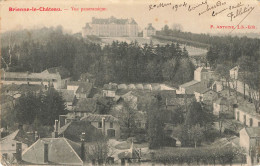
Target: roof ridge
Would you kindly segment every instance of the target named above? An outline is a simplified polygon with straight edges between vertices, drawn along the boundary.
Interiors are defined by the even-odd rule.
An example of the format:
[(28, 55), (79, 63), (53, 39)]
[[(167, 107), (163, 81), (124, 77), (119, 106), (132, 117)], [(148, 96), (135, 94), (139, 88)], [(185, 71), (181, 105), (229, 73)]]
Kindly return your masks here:
[(22, 156), (23, 155), (28, 151), (38, 142), (42, 140), (42, 138), (40, 138), (36, 141), (29, 147), (22, 152)]
[(65, 141), (73, 151), (80, 160), (83, 164), (83, 161), (78, 154), (70, 144), (67, 140), (67, 138), (64, 138), (63, 136), (63, 138)]

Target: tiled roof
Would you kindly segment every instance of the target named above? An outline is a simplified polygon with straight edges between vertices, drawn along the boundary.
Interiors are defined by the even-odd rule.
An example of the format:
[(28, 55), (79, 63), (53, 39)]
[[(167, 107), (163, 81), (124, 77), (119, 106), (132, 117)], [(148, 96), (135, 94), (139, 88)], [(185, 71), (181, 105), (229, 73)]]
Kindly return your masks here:
[(84, 93), (88, 95), (89, 95), (90, 92), (93, 86), (92, 83), (83, 82), (85, 83), (82, 82), (79, 86), (76, 92), (77, 93)]
[(81, 120), (83, 121), (94, 122), (101, 122), (103, 117), (104, 119), (105, 117), (105, 121), (108, 122), (116, 122), (119, 120), (111, 115), (105, 115), (93, 114), (89, 114), (91, 115), (87, 115), (87, 116), (82, 118)]
[(105, 18), (107, 19), (101, 18), (97, 18), (93, 17), (92, 20), (92, 24), (129, 24), (127, 23), (132, 24), (137, 24), (135, 20), (133, 19), (129, 20), (131, 19), (118, 19), (112, 16), (109, 18)]
[(211, 89), (206, 87), (207, 86), (203, 86), (199, 88), (195, 88), (197, 89), (193, 91), (195, 92), (199, 92), (197, 93), (203, 94), (211, 90), (212, 91)]
[(85, 141), (93, 141), (101, 137), (102, 137), (102, 135), (101, 131), (100, 131), (90, 124), (90, 122), (86, 121), (73, 121), (65, 125), (59, 129), (58, 134), (59, 136), (63, 136), (73, 141), (77, 142), (81, 141), (82, 135), (81, 137), (83, 131), (85, 134)]
[(47, 80), (58, 79), (59, 77), (60, 76), (56, 73), (54, 74), (38, 73), (22, 72), (3, 72), (3, 69), (1, 72), (1, 77), (4, 81), (5, 78), (6, 80), (11, 79), (16, 79), (17, 81), (21, 80), (26, 81), (26, 80), (35, 81), (39, 81), (39, 82), (43, 80)]
[(177, 97), (175, 98), (171, 98), (167, 99), (166, 105), (169, 106), (181, 106), (185, 105), (186, 102), (188, 105), (194, 101), (196, 99), (192, 98), (185, 98), (187, 99), (183, 98), (179, 98)]
[(193, 85), (199, 83), (199, 81), (193, 80), (192, 81), (185, 83), (179, 86), (185, 88)]
[(228, 103), (228, 102), (227, 98), (221, 97), (222, 98), (218, 98), (214, 103), (221, 105), (227, 105)]
[(68, 78), (70, 76), (70, 72), (65, 68), (61, 66), (57, 67), (55, 67), (47, 69), (48, 72), (52, 74), (59, 73), (62, 79), (63, 78)]
[(47, 164), (45, 163), (44, 162), (44, 144), (48, 144), (48, 162), (52, 164), (59, 164), (76, 165), (80, 165), (84, 164), (80, 157), (81, 153), (81, 145), (69, 140), (65, 138), (44, 138), (40, 139), (32, 145), (22, 153), (22, 159), (26, 162), (34, 164)]
[(259, 119), (260, 121), (260, 114), (258, 113), (256, 113), (254, 105), (255, 104), (249, 103), (243, 102), (245, 103), (240, 103), (239, 102), (238, 107), (237, 109), (241, 111), (254, 117), (255, 118)]
[(185, 93), (189, 94), (193, 94), (195, 90), (196, 91), (205, 91), (203, 90), (207, 89), (207, 84), (203, 82), (199, 82), (197, 83), (196, 83), (192, 85), (186, 87), (185, 89)]
[(62, 89), (58, 91), (61, 93), (63, 100), (65, 100), (67, 102), (73, 102), (74, 100), (75, 94), (74, 96), (74, 91), (72, 90)]
[(0, 140), (0, 144), (4, 144), (12, 140), (18, 141), (28, 145), (30, 145), (34, 142), (33, 138), (28, 136), (23, 130), (16, 130), (16, 131), (5, 137)]
[(248, 134), (250, 138), (256, 138), (254, 137), (260, 138), (260, 127), (246, 127), (245, 129)]
[(45, 88), (44, 87), (43, 85), (29, 84), (30, 85), (26, 84), (11, 84), (7, 85), (2, 85), (1, 88), (1, 93), (7, 92), (8, 91), (15, 92), (19, 91), (17, 92), (26, 92), (30, 91), (32, 92), (39, 91)]
[(96, 108), (96, 99), (88, 98), (81, 98), (83, 99), (79, 99), (77, 102), (75, 106), (74, 111), (87, 112), (95, 112)]
[(239, 138), (235, 136), (228, 138), (222, 138), (217, 140), (210, 145), (213, 147), (239, 147)]

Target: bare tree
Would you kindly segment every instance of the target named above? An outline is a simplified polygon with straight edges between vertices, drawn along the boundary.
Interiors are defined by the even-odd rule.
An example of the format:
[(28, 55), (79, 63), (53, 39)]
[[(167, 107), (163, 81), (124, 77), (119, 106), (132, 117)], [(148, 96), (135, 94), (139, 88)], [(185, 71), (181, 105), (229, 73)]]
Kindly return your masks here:
[(6, 61), (3, 57), (4, 56), (1, 56), (2, 60), (6, 66), (6, 71), (9, 71), (9, 68), (12, 63), (13, 50), (14, 50), (15, 43), (14, 41), (11, 45), (11, 39), (12, 35), (10, 35), (9, 38), (9, 48), (8, 52), (9, 62)]
[(108, 158), (115, 154), (115, 150), (114, 146), (109, 143), (108, 139), (104, 137), (104, 138), (98, 140), (92, 143), (87, 147), (86, 154), (87, 159), (94, 161), (92, 160), (98, 161), (99, 164), (101, 164), (107, 161)]

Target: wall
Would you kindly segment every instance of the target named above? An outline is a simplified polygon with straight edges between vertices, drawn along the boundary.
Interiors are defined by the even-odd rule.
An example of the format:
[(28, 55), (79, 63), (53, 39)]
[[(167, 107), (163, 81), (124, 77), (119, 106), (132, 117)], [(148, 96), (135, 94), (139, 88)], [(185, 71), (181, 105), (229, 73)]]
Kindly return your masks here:
[(196, 70), (194, 72), (194, 80), (199, 81), (201, 81), (201, 72), (200, 72)]
[(260, 118), (258, 118), (254, 116), (244, 112), (240, 110), (238, 109), (240, 108), (236, 108), (234, 109), (235, 113), (235, 118), (237, 121), (237, 112), (239, 112), (239, 123), (240, 121), (243, 125), (244, 123), (244, 115), (246, 115), (246, 125), (250, 127), (250, 119), (254, 120), (253, 121), (252, 127), (256, 127), (260, 126), (257, 124), (260, 123)]
[[(113, 128), (110, 128), (110, 122), (105, 122), (105, 135), (107, 135), (107, 130), (110, 129), (114, 129), (115, 131), (115, 138), (118, 138), (116, 139), (120, 138), (120, 127), (118, 123), (119, 122), (113, 122)], [(98, 128), (98, 126), (99, 122), (91, 122), (91, 126), (92, 125), (98, 129), (102, 130), (102, 128)]]
[(247, 133), (245, 128), (243, 128), (240, 132), (240, 146), (244, 148), (245, 148), (245, 149), (248, 154), (249, 150), (250, 144), (250, 139)]
[(77, 85), (67, 85), (67, 90), (73, 90), (74, 92), (75, 95), (76, 93), (76, 92), (79, 86)]

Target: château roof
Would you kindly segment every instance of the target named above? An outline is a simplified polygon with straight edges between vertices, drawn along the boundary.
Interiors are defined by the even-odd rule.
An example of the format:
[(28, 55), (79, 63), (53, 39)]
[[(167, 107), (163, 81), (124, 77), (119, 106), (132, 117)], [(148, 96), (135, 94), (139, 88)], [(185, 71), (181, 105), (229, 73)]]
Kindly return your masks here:
[(133, 19), (118, 19), (112, 16), (109, 18), (97, 18), (93, 17), (92, 20), (92, 24), (137, 24), (135, 20)]

